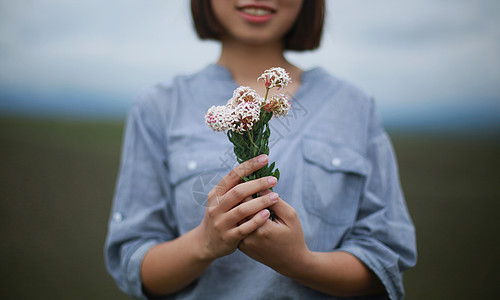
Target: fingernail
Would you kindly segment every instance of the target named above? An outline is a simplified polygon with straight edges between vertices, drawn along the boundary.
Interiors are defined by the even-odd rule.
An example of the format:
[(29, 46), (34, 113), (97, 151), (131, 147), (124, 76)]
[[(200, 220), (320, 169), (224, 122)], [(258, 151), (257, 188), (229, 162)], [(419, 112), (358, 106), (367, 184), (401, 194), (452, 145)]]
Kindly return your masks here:
[(258, 162), (260, 163), (264, 163), (268, 161), (268, 156), (265, 154), (263, 154), (258, 157)]
[(270, 211), (266, 209), (264, 209), (264, 210), (260, 212), (260, 215), (265, 218), (268, 218), (270, 214)]
[(279, 197), (277, 193), (271, 193), (269, 196), (270, 199), (273, 200), (274, 203), (277, 199), (278, 200)]
[(273, 185), (277, 183), (277, 178), (271, 176), (271, 177), (268, 178), (268, 182), (269, 184)]

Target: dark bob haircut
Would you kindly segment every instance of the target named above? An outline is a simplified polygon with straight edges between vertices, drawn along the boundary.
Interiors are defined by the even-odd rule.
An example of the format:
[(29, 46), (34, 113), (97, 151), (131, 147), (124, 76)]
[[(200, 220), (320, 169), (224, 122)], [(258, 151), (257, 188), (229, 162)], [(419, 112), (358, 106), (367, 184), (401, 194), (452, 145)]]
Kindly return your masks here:
[[(313, 50), (319, 47), (323, 28), (325, 12), (325, 0), (304, 0), (302, 8), (298, 16), (296, 21), (288, 33), (284, 36), (284, 49), (298, 51)], [(220, 40), (224, 30), (217, 20), (211, 7), (210, 0), (191, 0), (191, 11), (196, 31), (200, 39), (205, 39)]]

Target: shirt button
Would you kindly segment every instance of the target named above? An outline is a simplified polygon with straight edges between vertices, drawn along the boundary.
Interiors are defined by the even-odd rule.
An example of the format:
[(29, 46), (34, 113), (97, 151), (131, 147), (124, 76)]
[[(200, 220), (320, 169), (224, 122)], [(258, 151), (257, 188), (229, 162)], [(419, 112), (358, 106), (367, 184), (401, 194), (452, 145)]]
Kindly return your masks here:
[(333, 158), (331, 162), (333, 166), (337, 167), (341, 165), (342, 162), (340, 158)]
[(116, 211), (113, 215), (113, 217), (112, 217), (115, 222), (121, 222), (123, 219), (123, 215), (121, 213), (117, 212)]
[(188, 169), (191, 171), (195, 170), (197, 168), (197, 164), (196, 161), (192, 160), (193, 161), (189, 161), (187, 165)]

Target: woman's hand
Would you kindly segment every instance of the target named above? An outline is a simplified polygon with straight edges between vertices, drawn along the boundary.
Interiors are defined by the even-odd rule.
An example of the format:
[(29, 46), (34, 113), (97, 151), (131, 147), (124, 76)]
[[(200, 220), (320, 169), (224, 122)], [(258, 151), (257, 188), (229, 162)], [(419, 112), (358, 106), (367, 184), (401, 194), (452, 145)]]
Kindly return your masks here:
[(267, 155), (261, 155), (239, 165), (223, 178), (209, 194), (204, 218), (199, 226), (175, 239), (154, 246), (145, 255), (141, 267), (141, 277), (144, 289), (150, 295), (167, 295), (178, 291), (185, 287), (201, 275), (210, 265), (214, 259), (232, 253), (243, 238), (264, 224), (269, 217), (269, 212), (266, 208), (277, 202), (278, 195), (274, 193), (265, 192), (263, 196), (252, 199), (252, 195), (264, 190), (268, 190), (276, 184), (276, 178), (268, 177), (243, 183), (241, 179), (266, 165), (268, 161)]
[(283, 200), (279, 199), (277, 203), (268, 208), (275, 212), (277, 217), (274, 221), (268, 220), (256, 230), (241, 241), (238, 248), (248, 256), (272, 268), (276, 271), (314, 289), (330, 295), (345, 297), (352, 297), (381, 294), (386, 290), (376, 275), (354, 256), (346, 252), (311, 252), (306, 245), (301, 225), (295, 210)]
[(252, 233), (246, 236), (240, 243), (238, 248), (248, 256), (272, 268), (278, 272), (286, 276), (290, 276), (305, 266), (311, 253), (306, 245), (302, 228), (295, 209), (281, 199), (269, 208), (277, 215), (274, 220), (267, 219), (265, 223)]
[(266, 177), (242, 183), (241, 178), (247, 176), (265, 166), (268, 161), (267, 155), (261, 155), (239, 165), (225, 176), (209, 193), (204, 218), (201, 223), (196, 229), (199, 239), (200, 254), (203, 259), (211, 261), (219, 257), (227, 255), (235, 251), (241, 240), (267, 222), (270, 213), (266, 208), (277, 202), (278, 198), (277, 193), (267, 193), (263, 196), (252, 199), (252, 195), (271, 188), (276, 185), (277, 180), (273, 177)]

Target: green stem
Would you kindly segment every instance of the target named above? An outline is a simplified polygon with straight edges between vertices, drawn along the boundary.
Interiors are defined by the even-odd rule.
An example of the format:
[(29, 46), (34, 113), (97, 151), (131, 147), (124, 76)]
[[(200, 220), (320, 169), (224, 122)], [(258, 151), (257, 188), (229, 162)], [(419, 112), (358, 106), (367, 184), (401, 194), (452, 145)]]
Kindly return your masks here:
[(254, 131), (250, 130), (248, 132), (247, 130), (249, 138), (252, 146), (256, 147), (255, 143), (254, 145), (253, 136), (253, 132)]

